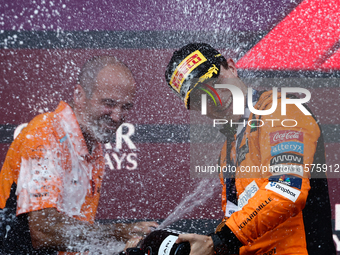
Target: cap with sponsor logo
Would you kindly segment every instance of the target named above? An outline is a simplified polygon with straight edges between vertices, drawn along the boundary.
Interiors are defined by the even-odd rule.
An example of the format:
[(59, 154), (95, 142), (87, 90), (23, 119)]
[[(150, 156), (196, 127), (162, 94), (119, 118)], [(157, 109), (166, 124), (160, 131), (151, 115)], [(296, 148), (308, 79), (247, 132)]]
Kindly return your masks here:
[[(189, 97), (192, 90), (199, 84), (211, 78), (219, 77), (221, 61), (222, 62), (227, 60), (216, 50), (208, 44), (202, 43), (191, 43), (174, 52), (172, 57), (166, 69), (165, 78), (168, 84), (181, 98), (184, 102), (186, 108), (189, 109)], [(192, 79), (197, 79), (197, 82), (192, 82)]]

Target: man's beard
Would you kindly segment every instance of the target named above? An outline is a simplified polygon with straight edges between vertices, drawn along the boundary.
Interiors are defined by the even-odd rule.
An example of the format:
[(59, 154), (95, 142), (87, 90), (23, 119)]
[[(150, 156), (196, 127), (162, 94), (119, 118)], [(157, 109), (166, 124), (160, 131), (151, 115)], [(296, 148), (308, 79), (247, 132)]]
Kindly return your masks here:
[[(122, 123), (117, 123), (115, 122), (113, 126), (116, 128), (110, 129), (105, 129), (103, 126), (103, 122), (105, 122), (105, 120), (101, 119), (100, 120), (96, 120), (91, 124), (89, 124), (89, 127), (93, 136), (95, 140), (101, 143), (107, 143), (111, 142), (114, 137), (117, 130)], [(112, 125), (114, 123), (110, 123), (112, 127)]]

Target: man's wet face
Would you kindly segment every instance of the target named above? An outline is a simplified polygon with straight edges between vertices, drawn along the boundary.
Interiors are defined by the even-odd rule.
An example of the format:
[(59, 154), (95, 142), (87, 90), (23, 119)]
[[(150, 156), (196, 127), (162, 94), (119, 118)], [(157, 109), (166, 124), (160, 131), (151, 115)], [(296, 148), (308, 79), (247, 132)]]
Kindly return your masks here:
[(84, 118), (86, 131), (91, 137), (99, 142), (104, 143), (110, 142), (114, 136), (117, 129), (125, 120), (126, 116), (133, 105), (133, 100), (135, 93), (135, 81), (128, 69), (121, 64), (107, 66), (100, 71), (97, 77), (97, 84), (90, 98), (86, 100), (86, 105), (84, 114)]
[(214, 86), (216, 84), (235, 84), (239, 78), (234, 78), (232, 79), (216, 79), (212, 80), (207, 83), (199, 85), (191, 92), (190, 97), (190, 110), (201, 111), (202, 107), (202, 95), (206, 95), (207, 99), (207, 117), (214, 119), (232, 119), (236, 122), (242, 116), (237, 115), (233, 115), (233, 98), (230, 90), (226, 89), (215, 89)]

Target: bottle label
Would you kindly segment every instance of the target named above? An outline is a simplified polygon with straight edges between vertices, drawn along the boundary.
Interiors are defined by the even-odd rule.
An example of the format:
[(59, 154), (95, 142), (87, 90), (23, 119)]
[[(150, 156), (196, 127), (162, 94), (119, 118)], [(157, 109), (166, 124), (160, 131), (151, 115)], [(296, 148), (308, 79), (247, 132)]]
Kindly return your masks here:
[(169, 235), (164, 239), (159, 248), (158, 255), (170, 255), (170, 252), (178, 237), (179, 236)]

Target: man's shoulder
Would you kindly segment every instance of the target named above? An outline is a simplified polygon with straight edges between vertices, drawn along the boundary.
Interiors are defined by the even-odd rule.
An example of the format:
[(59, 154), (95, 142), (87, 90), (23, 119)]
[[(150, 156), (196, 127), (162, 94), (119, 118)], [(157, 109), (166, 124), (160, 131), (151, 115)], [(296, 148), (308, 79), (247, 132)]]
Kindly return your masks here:
[[(280, 116), (285, 118), (290, 115), (296, 117), (303, 118), (307, 117), (309, 119), (311, 116), (316, 122), (316, 119), (313, 113), (307, 105), (306, 103), (302, 104), (302, 107), (306, 109), (310, 114), (311, 115), (308, 115), (303, 112), (302, 111), (300, 107), (301, 103), (299, 102), (295, 102), (293, 103), (292, 99), (299, 99), (299, 97), (295, 94), (288, 94), (284, 97), (291, 100), (289, 102), (285, 101), (284, 103), (281, 92), (274, 93), (272, 92), (274, 91), (270, 90), (269, 91), (265, 91), (259, 92), (260, 96), (255, 107), (256, 109), (265, 110), (272, 109), (270, 108), (275, 107), (274, 115), (276, 115), (276, 117)], [(285, 108), (285, 112), (283, 113), (282, 109), (283, 105), (281, 104), (284, 104)], [(276, 106), (272, 106), (274, 102)]]
[[(262, 91), (258, 91), (259, 97), (257, 104), (259, 108), (265, 108), (272, 104), (273, 100), (273, 91), (271, 90), (266, 90)], [(281, 98), (281, 94), (279, 93), (278, 92), (278, 96), (279, 100)]]
[(41, 135), (46, 134), (53, 133), (54, 129), (58, 128), (60, 124), (60, 120), (58, 116), (64, 109), (68, 107), (67, 103), (61, 102), (57, 108), (54, 112), (48, 112), (41, 114), (38, 115), (31, 120), (28, 124), (22, 131), (21, 133), (26, 134), (38, 134), (36, 135), (43, 134)]
[[(262, 126), (258, 129), (254, 128), (252, 131), (258, 130), (262, 130), (264, 134), (272, 132), (277, 131), (276, 129), (285, 130), (304, 130), (304, 132), (310, 132), (318, 138), (321, 132), (321, 131), (316, 118), (313, 114), (311, 110), (306, 106), (308, 105), (303, 104), (302, 107), (306, 108), (310, 115), (304, 113), (298, 105), (291, 102), (287, 103), (283, 106), (280, 92), (277, 93), (277, 98), (276, 103), (273, 97), (276, 94), (271, 91), (264, 91), (261, 95), (255, 108), (261, 110), (268, 110), (275, 106), (275, 110), (271, 114), (263, 115), (252, 115), (252, 118), (256, 118)], [(286, 97), (289, 99), (299, 99), (296, 95), (292, 94), (292, 95), (287, 94)], [(284, 112), (282, 108), (285, 107), (285, 111)], [(275, 103), (277, 105), (272, 105)]]
[(47, 112), (49, 113), (44, 113), (37, 116), (32, 119), (27, 125), (18, 135), (12, 143), (12, 147), (22, 148), (22, 146), (27, 146), (31, 147), (37, 144), (47, 144), (51, 139), (51, 138), (55, 136), (55, 124), (57, 123), (56, 114), (53, 112)]
[(49, 112), (47, 113), (41, 114), (37, 116), (30, 121), (27, 126), (23, 131), (25, 133), (34, 133), (38, 132), (49, 133), (53, 131), (53, 124), (55, 120), (55, 113), (53, 112)]

